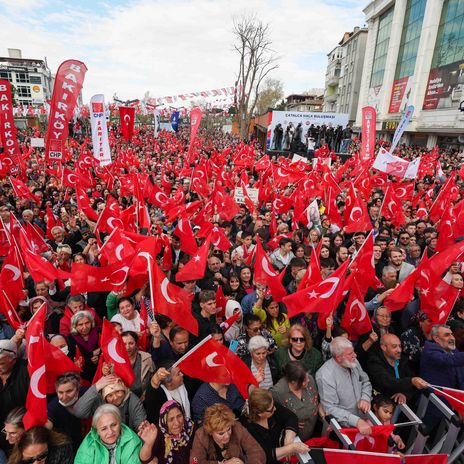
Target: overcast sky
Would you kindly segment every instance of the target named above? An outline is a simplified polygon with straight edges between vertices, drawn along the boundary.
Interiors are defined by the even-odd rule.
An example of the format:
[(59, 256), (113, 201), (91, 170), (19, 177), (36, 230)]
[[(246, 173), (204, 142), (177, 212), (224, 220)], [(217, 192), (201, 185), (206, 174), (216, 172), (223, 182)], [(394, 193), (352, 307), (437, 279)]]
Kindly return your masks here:
[(189, 0), (107, 0), (80, 0), (76, 2), (55, 0), (0, 0), (0, 56), (7, 56), (7, 48), (21, 48), (25, 58), (46, 58), (53, 74), (61, 62), (71, 58), (83, 61), (88, 68), (83, 89), (84, 103), (94, 94), (103, 92), (108, 100), (116, 93), (122, 99), (142, 98), (147, 90), (153, 98), (232, 86), (235, 80), (238, 60), (232, 49), (233, 39), (233, 17), (252, 13), (270, 25), (271, 37), (276, 54), (280, 56), (279, 67), (271, 76), (283, 80), (286, 95), (324, 86), (327, 55), (341, 39), (344, 32), (365, 24), (362, 10), (369, 0)]

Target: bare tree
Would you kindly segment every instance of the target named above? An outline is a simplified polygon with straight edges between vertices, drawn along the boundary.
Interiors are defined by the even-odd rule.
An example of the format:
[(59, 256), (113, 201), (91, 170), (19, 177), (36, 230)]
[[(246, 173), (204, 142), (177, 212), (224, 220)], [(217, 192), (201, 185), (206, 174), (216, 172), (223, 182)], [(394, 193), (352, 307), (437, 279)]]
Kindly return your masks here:
[(277, 79), (267, 78), (264, 83), (259, 92), (256, 104), (256, 114), (260, 115), (265, 113), (269, 109), (267, 108), (272, 108), (276, 105), (278, 101), (282, 99), (284, 95), (283, 85), (282, 81)]
[(278, 67), (277, 62), (277, 58), (271, 48), (271, 41), (269, 35), (269, 24), (264, 24), (253, 15), (248, 15), (234, 20), (234, 27), (233, 31), (235, 38), (234, 49), (238, 53), (240, 58), (239, 65), (239, 70), (236, 83), (236, 95), (237, 113), (240, 135), (243, 138), (247, 138), (248, 134), (251, 116), (254, 111), (258, 97), (260, 85), (269, 73)]

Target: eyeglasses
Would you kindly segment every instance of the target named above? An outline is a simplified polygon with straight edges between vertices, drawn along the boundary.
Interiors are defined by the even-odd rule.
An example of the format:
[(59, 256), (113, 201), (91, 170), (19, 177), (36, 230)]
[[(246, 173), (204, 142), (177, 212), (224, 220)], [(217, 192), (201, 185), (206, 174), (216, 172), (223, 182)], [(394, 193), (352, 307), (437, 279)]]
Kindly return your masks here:
[(294, 343), (300, 342), (298, 343), (303, 343), (305, 342), (305, 338), (303, 337), (291, 337), (291, 341), (296, 342)]
[(4, 353), (11, 353), (16, 355), (16, 352), (12, 350), (7, 349), (0, 347), (0, 355)]
[(8, 432), (4, 427), (1, 431), (4, 435), (8, 436), (8, 435), (13, 437), (18, 435), (18, 432), (17, 431), (13, 432)]
[(33, 464), (36, 462), (40, 462), (45, 460), (48, 456), (48, 450), (47, 450), (42, 453), (34, 457), (26, 459), (24, 459), (20, 462), (23, 464)]
[(258, 328), (248, 328), (249, 331), (253, 333), (257, 333), (262, 329), (260, 328), (256, 327)]

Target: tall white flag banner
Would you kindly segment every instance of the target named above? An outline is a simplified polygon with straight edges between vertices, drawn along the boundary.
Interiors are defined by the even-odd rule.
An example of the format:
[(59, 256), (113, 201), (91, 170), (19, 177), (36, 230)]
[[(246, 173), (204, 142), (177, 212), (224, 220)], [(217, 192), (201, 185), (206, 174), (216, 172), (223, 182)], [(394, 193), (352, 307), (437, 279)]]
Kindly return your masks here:
[(409, 179), (414, 179), (417, 177), (418, 171), (420, 164), (421, 157), (419, 157), (408, 163), (410, 164), (408, 166), (403, 177)]
[(153, 112), (154, 120), (154, 137), (157, 138), (160, 130), (160, 122), (161, 124), (160, 118), (160, 114), (159, 110), (155, 109)]
[(108, 134), (105, 113), (104, 94), (97, 94), (92, 97), (90, 101), (90, 115), (94, 157), (99, 161), (101, 167), (112, 163), (110, 149), (108, 139)]
[(411, 119), (413, 115), (415, 107), (411, 105), (407, 107), (406, 112), (404, 113), (402, 118), (394, 134), (391, 147), (390, 149), (390, 153), (393, 153), (400, 139)]

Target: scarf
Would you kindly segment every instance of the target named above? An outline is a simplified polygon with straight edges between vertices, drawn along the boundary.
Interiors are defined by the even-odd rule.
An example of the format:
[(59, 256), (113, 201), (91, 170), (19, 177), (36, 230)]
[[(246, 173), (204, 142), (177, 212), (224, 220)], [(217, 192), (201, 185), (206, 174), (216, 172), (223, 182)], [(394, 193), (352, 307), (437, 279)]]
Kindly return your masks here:
[[(186, 417), (182, 407), (178, 402), (171, 400), (164, 403), (160, 410), (159, 426), (164, 436), (165, 444), (165, 458), (167, 464), (172, 464), (174, 457), (174, 453), (180, 449), (188, 445), (193, 438), (194, 424), (192, 420)], [(167, 422), (167, 415), (174, 408), (179, 409), (184, 415), (184, 425), (181, 433), (177, 436), (170, 435), (168, 431)]]
[[(191, 418), (191, 414), (190, 403), (185, 386), (186, 385), (182, 385), (175, 390), (180, 398), (180, 403), (183, 408), (184, 415), (188, 418)], [(168, 390), (163, 384), (161, 387), (165, 393), (168, 401), (173, 400), (179, 402), (178, 398), (173, 397), (172, 391)]]

